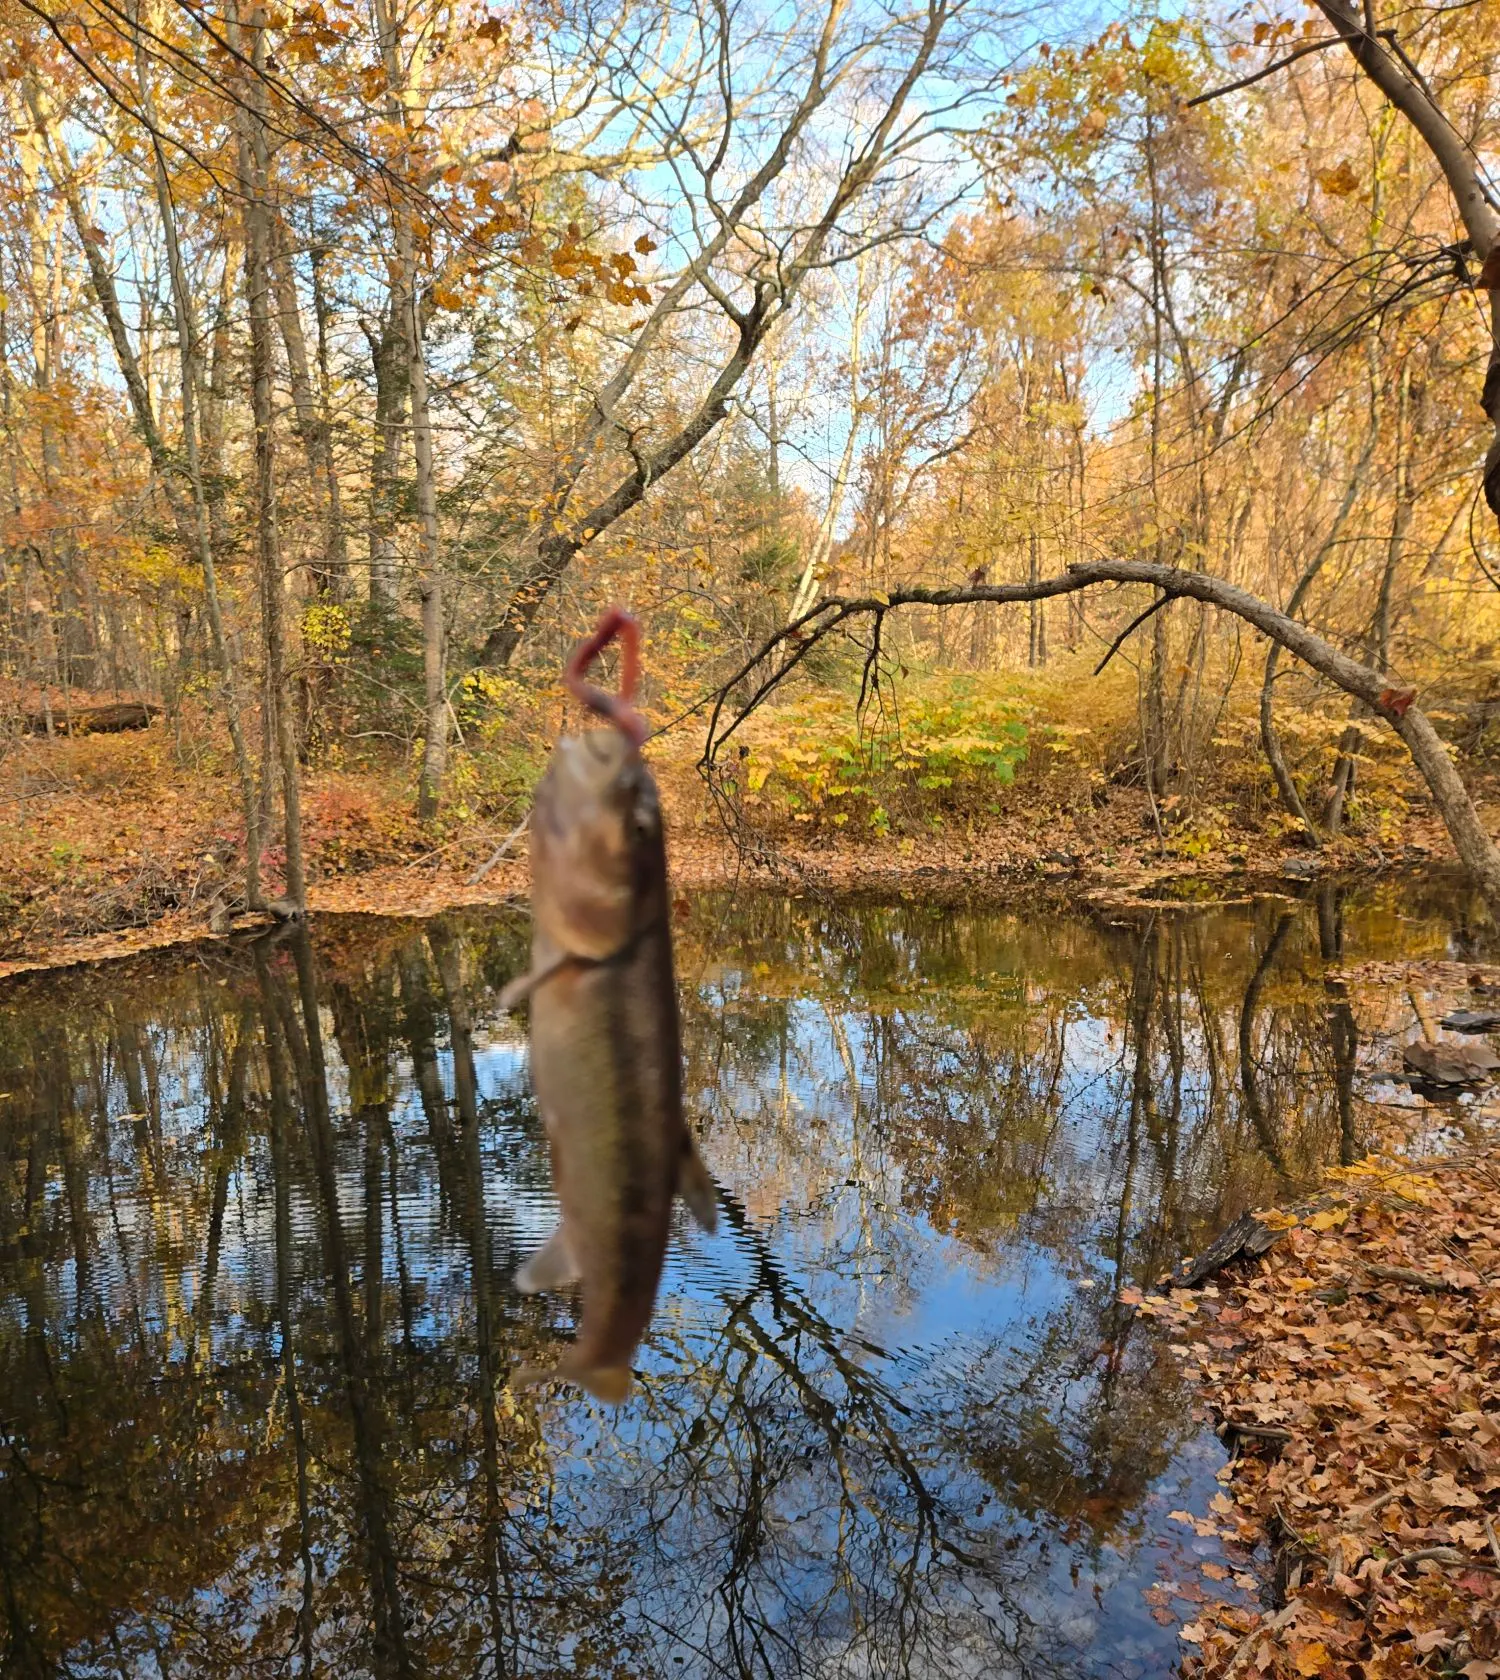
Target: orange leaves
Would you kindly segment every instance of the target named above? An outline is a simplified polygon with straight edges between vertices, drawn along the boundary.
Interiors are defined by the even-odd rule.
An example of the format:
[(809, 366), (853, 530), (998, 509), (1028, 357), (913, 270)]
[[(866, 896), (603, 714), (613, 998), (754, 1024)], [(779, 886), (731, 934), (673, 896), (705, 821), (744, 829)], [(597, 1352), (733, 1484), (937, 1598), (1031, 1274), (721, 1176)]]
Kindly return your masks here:
[(1324, 192), (1337, 197), (1348, 197), (1360, 189), (1361, 182), (1348, 160), (1341, 160), (1334, 168), (1315, 172), (1315, 178), (1319, 186)]
[[(650, 290), (632, 278), (638, 270), (635, 258), (629, 251), (598, 252), (588, 245), (577, 223), (570, 223), (563, 241), (546, 258), (553, 275), (562, 280), (572, 282), (578, 294), (585, 297), (600, 295), (607, 301), (625, 307), (636, 305), (648, 307), (652, 301)], [(643, 235), (636, 243), (636, 250), (656, 249)]]
[(380, 64), (371, 64), (359, 71), (356, 78), (360, 91), (368, 102), (374, 103), (386, 94), (389, 84), (385, 70)]
[(1310, 1229), (1321, 1232), (1328, 1231), (1345, 1222), (1349, 1216), (1350, 1210), (1347, 1206), (1338, 1206), (1321, 1210), (1308, 1218), (1307, 1224)]
[(1290, 1586), (1286, 1608), (1268, 1620), (1230, 1604), (1205, 1604), (1198, 1614), (1183, 1672), (1218, 1680), (1243, 1652), (1236, 1674), (1256, 1671), (1275, 1680), (1314, 1675), (1393, 1676), (1439, 1671), (1435, 1655), (1459, 1649), (1475, 1660), (1479, 1680), (1500, 1658), (1500, 1552), (1491, 1538), (1500, 1495), (1500, 1408), (1493, 1382), (1492, 1326), (1500, 1309), (1500, 1182), (1482, 1158), (1469, 1164), (1439, 1163), (1422, 1172), (1406, 1162), (1371, 1160), (1332, 1173), (1346, 1199), (1301, 1219), (1255, 1275), (1224, 1287), (1223, 1304), (1203, 1299), (1199, 1311), (1232, 1334), (1199, 1340), (1198, 1371), (1215, 1412), (1248, 1427), (1228, 1476), (1235, 1509), (1267, 1534)]
[(1311, 1641), (1294, 1649), (1295, 1671), (1302, 1676), (1311, 1676), (1325, 1673), (1331, 1665), (1331, 1657), (1325, 1645), (1319, 1641)]

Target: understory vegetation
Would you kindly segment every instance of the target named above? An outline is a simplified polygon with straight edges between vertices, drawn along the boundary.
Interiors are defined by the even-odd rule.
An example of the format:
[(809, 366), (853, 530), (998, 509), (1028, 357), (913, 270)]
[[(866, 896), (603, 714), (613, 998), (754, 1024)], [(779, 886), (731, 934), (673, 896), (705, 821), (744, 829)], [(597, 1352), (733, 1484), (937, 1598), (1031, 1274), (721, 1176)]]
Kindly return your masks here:
[(427, 0), (408, 9), (84, 5), (13, 10), (0, 86), (0, 713), (0, 892), (15, 930), (123, 925), (217, 900), (231, 913), (342, 873), (424, 858), (471, 869), (516, 825), (567, 710), (558, 679), (566, 653), (608, 605), (625, 603), (644, 626), (644, 706), (679, 824), (766, 849), (840, 846), (900, 857), (940, 842), (987, 862), (1144, 847), (1189, 863), (1276, 848), (1398, 848), (1430, 795), (1472, 872), (1500, 884), (1500, 856), (1471, 809), (1500, 715), (1500, 463), (1493, 446), (1497, 201), (1485, 165), (1500, 127), (1500, 49), (1484, 5), (1354, 15), (1340, 0), (1158, 8), (1151, 0), (1005, 14), (956, 0), (901, 14), (841, 4), (788, 19), (668, 0), (619, 14)]

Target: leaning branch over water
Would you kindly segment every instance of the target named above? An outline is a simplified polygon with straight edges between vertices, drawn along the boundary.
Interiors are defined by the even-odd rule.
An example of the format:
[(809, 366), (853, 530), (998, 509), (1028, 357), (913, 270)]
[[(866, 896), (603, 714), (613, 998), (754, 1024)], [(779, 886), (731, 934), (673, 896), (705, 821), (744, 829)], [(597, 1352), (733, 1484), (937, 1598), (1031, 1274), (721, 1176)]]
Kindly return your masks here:
[[(1238, 616), (1386, 720), (1404, 742), (1452, 838), (1462, 864), (1493, 905), (1500, 909), (1500, 856), (1447, 749), (1410, 689), (1336, 648), (1307, 627), (1260, 598), (1217, 576), (1149, 561), (1105, 559), (1071, 565), (1062, 575), (1015, 584), (903, 589), (861, 597), (831, 597), (771, 635), (715, 693), (700, 767), (710, 773), (724, 744), (820, 642), (845, 623), (865, 617), (874, 620), (876, 648), (886, 613), (908, 605), (942, 608), (985, 603), (1010, 604), (1070, 594), (1105, 584), (1143, 584), (1161, 591), (1166, 599), (1194, 599)], [(749, 684), (749, 692), (736, 702), (730, 698)]]

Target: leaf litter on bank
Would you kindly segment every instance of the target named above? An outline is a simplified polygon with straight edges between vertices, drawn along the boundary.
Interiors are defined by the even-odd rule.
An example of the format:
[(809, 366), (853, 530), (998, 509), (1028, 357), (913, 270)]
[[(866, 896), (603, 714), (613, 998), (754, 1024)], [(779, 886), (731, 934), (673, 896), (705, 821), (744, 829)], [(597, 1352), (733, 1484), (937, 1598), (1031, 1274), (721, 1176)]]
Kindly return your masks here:
[(1206, 1598), (1183, 1629), (1182, 1675), (1211, 1680), (1320, 1675), (1385, 1680), (1400, 1676), (1500, 1676), (1500, 1151), (1489, 1149), (1424, 1164), (1383, 1156), (1329, 1172), (1329, 1192), (1311, 1212), (1259, 1216), (1284, 1236), (1269, 1253), (1198, 1293), (1124, 1291), (1125, 1302), (1165, 1322), (1235, 1455), (1206, 1516), (1175, 1512), (1177, 1519), (1257, 1547), (1265, 1568), (1260, 1607)]

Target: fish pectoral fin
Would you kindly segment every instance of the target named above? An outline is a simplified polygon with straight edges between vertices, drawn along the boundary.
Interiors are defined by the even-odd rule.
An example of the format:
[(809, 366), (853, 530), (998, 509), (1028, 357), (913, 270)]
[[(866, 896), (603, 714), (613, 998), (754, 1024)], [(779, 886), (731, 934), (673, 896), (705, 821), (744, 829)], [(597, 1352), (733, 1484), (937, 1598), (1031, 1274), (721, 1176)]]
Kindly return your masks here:
[(526, 1294), (565, 1288), (579, 1280), (579, 1269), (569, 1241), (565, 1225), (560, 1223), (542, 1247), (517, 1270), (514, 1279), (516, 1288)]
[(633, 1374), (629, 1366), (597, 1367), (578, 1370), (562, 1365), (549, 1368), (522, 1366), (510, 1379), (511, 1390), (517, 1390), (552, 1382), (574, 1383), (596, 1398), (609, 1404), (619, 1404), (627, 1398), (632, 1388)]
[(699, 1152), (694, 1138), (689, 1132), (685, 1136), (678, 1176), (677, 1190), (697, 1222), (706, 1232), (713, 1233), (717, 1227), (717, 1191), (713, 1180)]
[(632, 1388), (633, 1374), (629, 1366), (598, 1367), (582, 1370), (563, 1372), (566, 1379), (575, 1382), (596, 1398), (610, 1404), (620, 1404), (627, 1398)]
[(507, 1012), (512, 1011), (533, 994), (538, 987), (564, 967), (578, 960), (570, 952), (562, 952), (542, 964), (515, 977), (504, 986), (498, 999), (501, 1010)]

